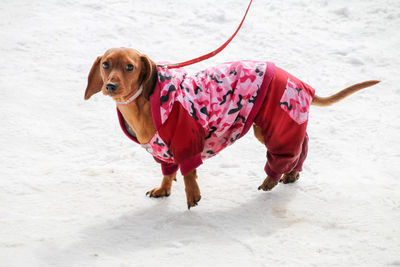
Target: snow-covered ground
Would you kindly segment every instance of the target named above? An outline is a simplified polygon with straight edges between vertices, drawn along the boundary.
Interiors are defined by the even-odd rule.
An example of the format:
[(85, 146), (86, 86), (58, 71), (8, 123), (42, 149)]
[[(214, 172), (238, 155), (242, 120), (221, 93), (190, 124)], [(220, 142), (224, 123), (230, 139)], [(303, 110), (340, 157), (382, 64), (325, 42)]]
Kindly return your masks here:
[(123, 46), (136, 48), (156, 61), (183, 61), (213, 50), (231, 35), (241, 19), (248, 2), (231, 0), (163, 0), (132, 1), (124, 0), (71, 0), (55, 1), (1, 0), (0, 5), (0, 80), (2, 87), (0, 97), (0, 267), (39, 266), (177, 266), (400, 266), (400, 260), (400, 21), (400, 0), (322, 0), (254, 1), (245, 24), (233, 42), (219, 56), (188, 68), (191, 73), (220, 62), (242, 59), (269, 60), (312, 85), (322, 97), (354, 83), (379, 78), (381, 83), (328, 108), (312, 107), (308, 131), (310, 138), (309, 155), (299, 182), (291, 185), (280, 185), (270, 192), (256, 191), (264, 179), (265, 149), (251, 133), (203, 165), (198, 172), (202, 199), (198, 207), (187, 210), (182, 177), (174, 185), (172, 195), (165, 199), (148, 199), (144, 193), (161, 182), (160, 169), (149, 154), (126, 138), (118, 126), (114, 102), (100, 94), (85, 103), (83, 97), (88, 72), (95, 58), (109, 48)]

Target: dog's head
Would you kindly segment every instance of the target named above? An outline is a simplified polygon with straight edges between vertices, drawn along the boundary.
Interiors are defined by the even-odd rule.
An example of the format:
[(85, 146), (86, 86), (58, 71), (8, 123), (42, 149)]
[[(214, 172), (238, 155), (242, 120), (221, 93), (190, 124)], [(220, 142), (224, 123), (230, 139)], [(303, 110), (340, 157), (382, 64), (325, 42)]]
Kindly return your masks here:
[(115, 101), (122, 102), (126, 100), (138, 90), (143, 85), (143, 95), (148, 101), (154, 87), (152, 86), (145, 86), (150, 82), (152, 77), (156, 74), (156, 65), (146, 56), (133, 49), (127, 48), (114, 48), (106, 51), (103, 56), (100, 56), (95, 60), (88, 76), (88, 84), (84, 95), (85, 100), (89, 99), (92, 95), (101, 91), (106, 95), (111, 96)]

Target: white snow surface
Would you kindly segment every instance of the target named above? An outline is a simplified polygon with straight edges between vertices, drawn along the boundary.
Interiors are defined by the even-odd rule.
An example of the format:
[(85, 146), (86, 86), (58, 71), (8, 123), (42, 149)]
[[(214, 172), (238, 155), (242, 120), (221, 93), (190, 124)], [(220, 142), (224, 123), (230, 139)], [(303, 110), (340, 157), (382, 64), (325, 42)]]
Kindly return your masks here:
[(243, 59), (271, 61), (314, 87), (318, 95), (326, 96), (357, 82), (379, 78), (381, 83), (356, 94), (331, 107), (311, 107), (309, 124), (309, 154), (299, 181), (290, 185), (278, 185), (271, 193), (256, 190), (265, 178), (264, 168), (266, 149), (254, 137), (252, 132), (215, 157), (206, 161), (198, 170), (202, 199), (197, 207), (187, 211), (183, 180), (180, 174), (169, 199), (149, 199), (144, 193), (161, 183), (162, 176), (159, 166), (147, 152), (124, 136), (118, 125), (114, 102), (100, 93), (88, 101), (82, 100), (89, 71), (96, 57), (111, 47), (133, 47), (156, 61), (184, 61), (211, 51), (221, 44), (234, 32), (244, 13), (248, 1), (122, 0), (74, 0), (52, 1), (2, 0), (0, 4), (1, 57), (0, 132), (0, 267), (40, 266), (203, 266), (400, 266), (400, 30), (400, 1), (396, 0), (322, 0), (254, 1), (244, 25), (232, 43), (217, 57), (186, 68), (192, 73), (222, 62)]

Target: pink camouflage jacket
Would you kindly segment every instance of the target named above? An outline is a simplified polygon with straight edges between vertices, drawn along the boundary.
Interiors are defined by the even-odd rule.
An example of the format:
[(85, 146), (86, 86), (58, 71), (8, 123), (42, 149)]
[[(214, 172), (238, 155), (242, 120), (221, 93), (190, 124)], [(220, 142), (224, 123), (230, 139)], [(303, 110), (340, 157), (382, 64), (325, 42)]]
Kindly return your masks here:
[[(236, 61), (209, 68), (190, 77), (183, 68), (171, 69), (157, 68), (158, 74), (158, 81), (154, 92), (150, 98), (153, 120), (157, 131), (149, 143), (141, 145), (154, 156), (156, 160), (162, 164), (162, 168), (165, 175), (175, 171), (180, 167), (182, 175), (199, 166), (203, 160), (213, 156), (226, 147), (232, 144), (249, 130), (265, 96), (266, 90), (274, 72), (275, 67), (273, 63), (257, 61)], [(119, 119), (123, 130), (133, 141), (137, 142), (121, 114), (118, 110)]]

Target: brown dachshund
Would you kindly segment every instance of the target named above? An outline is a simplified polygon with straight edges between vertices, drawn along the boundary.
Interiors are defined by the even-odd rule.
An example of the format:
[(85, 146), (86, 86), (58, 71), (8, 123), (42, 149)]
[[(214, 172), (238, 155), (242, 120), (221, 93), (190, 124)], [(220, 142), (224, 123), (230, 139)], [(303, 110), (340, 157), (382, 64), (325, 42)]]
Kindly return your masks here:
[[(85, 93), (85, 100), (89, 99), (92, 95), (100, 91), (114, 99), (118, 103), (124, 103), (124, 105), (118, 105), (118, 109), (124, 120), (128, 124), (127, 127), (132, 135), (136, 137), (138, 142), (142, 144), (148, 144), (157, 131), (152, 116), (152, 110), (150, 102), (150, 96), (152, 95), (159, 78), (156, 64), (146, 56), (133, 49), (125, 48), (115, 48), (106, 51), (104, 55), (97, 58), (94, 63), (90, 71), (88, 78), (88, 84)], [(332, 96), (324, 98), (314, 95), (311, 104), (321, 106), (327, 106), (337, 102), (357, 91), (375, 84), (380, 81), (370, 81), (358, 84), (349, 87)], [(196, 181), (197, 177), (196, 172), (196, 168), (184, 173), (184, 179), (188, 208), (195, 206), (199, 202), (201, 197), (199, 187)], [(278, 181), (285, 183), (290, 183), (294, 182), (298, 179), (301, 168), (291, 168), (288, 172), (284, 173), (281, 179), (272, 178), (268, 175), (259, 188), (265, 191), (270, 190), (277, 185)], [(176, 171), (164, 176), (160, 186), (151, 190), (146, 194), (152, 197), (160, 197), (169, 196), (171, 192), (172, 181), (176, 179)], [(257, 125), (257, 120), (264, 118), (260, 114), (264, 112), (268, 105), (267, 101), (264, 101), (256, 118), (253, 127), (256, 138), (263, 144), (267, 143), (265, 127)], [(289, 113), (291, 109), (289, 103), (285, 103), (287, 109)], [(126, 101), (134, 95), (135, 95), (135, 100)], [(218, 82), (217, 78), (213, 77), (214, 80)], [(242, 104), (239, 100), (238, 104)], [(261, 72), (258, 70), (257, 74)]]

